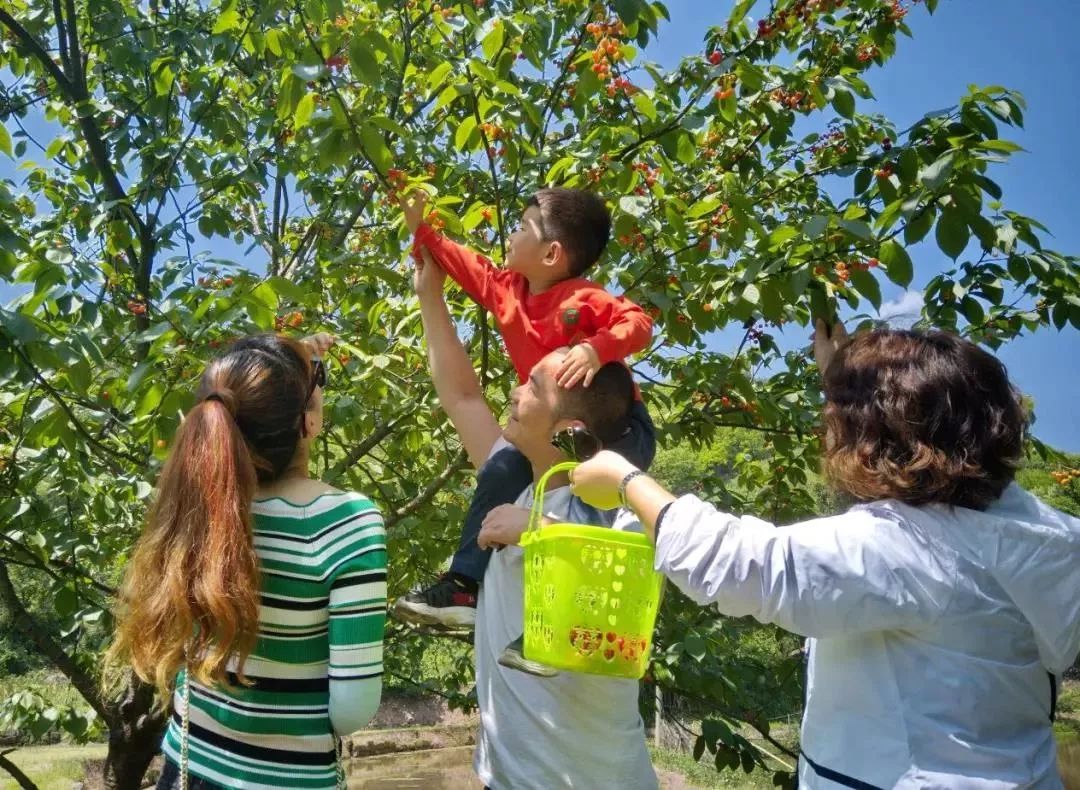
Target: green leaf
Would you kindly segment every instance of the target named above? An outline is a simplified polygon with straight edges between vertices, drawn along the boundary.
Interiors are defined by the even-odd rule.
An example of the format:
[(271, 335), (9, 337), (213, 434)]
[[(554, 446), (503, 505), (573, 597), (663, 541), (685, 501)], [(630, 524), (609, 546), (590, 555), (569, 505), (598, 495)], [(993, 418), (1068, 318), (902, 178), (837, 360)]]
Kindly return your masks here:
[(458, 126), (454, 135), (454, 147), (460, 151), (470, 150), (467, 144), (470, 136), (477, 128), (477, 122), (474, 115), (467, 115)]
[(836, 89), (832, 101), (832, 105), (839, 115), (850, 120), (854, 115), (855, 109), (855, 99), (853, 94), (845, 89)]
[(493, 16), (482, 25), (477, 32), (477, 38), (481, 40), (484, 55), (490, 62), (502, 48), (505, 38), (505, 27), (501, 17)]
[(53, 139), (45, 151), (44, 157), (48, 159), (52, 159), (58, 156), (67, 144), (68, 140), (66, 136), (60, 136)]
[(230, 2), (219, 14), (212, 30), (212, 34), (216, 35), (224, 33), (241, 26), (241, 18), (239, 12), (237, 11), (235, 2)]
[(281, 296), (293, 302), (298, 303), (303, 301), (307, 293), (303, 286), (285, 278), (275, 276), (268, 279), (265, 283), (271, 287)]
[(841, 219), (838, 224), (849, 233), (863, 240), (869, 240), (873, 238), (873, 231), (867, 223), (861, 221), (845, 219)]
[(684, 164), (688, 165), (694, 162), (698, 156), (698, 152), (692, 136), (687, 133), (678, 136), (677, 151), (677, 159)]
[(936, 161), (919, 171), (918, 180), (925, 188), (931, 191), (937, 191), (947, 180), (952, 171), (955, 160), (955, 152), (950, 151), (940, 157)]
[(871, 170), (867, 168), (863, 168), (858, 171), (854, 180), (854, 195), (857, 196), (863, 193), (869, 187), (873, 177)]
[(905, 248), (893, 240), (889, 240), (881, 245), (877, 256), (885, 268), (886, 273), (890, 280), (902, 287), (907, 287), (913, 279), (913, 267), (912, 262)]
[(2, 122), (0, 125), (0, 151), (8, 155), (9, 157), (14, 158), (10, 134)]
[(803, 226), (803, 233), (807, 238), (812, 240), (820, 237), (828, 226), (829, 218), (823, 215), (813, 215)]
[(738, 25), (742, 22), (749, 10), (754, 4), (755, 0), (740, 0), (733, 8), (729, 16), (726, 27), (730, 29)]
[(635, 93), (632, 100), (638, 111), (650, 121), (655, 121), (657, 116), (656, 108), (654, 102), (645, 91), (640, 91)]
[(281, 44), (281, 33), (277, 30), (272, 29), (265, 32), (264, 38), (267, 49), (276, 56), (281, 57), (284, 51)]
[(315, 108), (314, 94), (309, 92), (305, 94), (298, 104), (293, 117), (293, 124), (295, 129), (300, 129), (306, 126), (309, 122)]
[(737, 111), (737, 98), (734, 93), (719, 101), (718, 105), (721, 118), (726, 122), (730, 124), (735, 122)]
[(163, 96), (169, 93), (172, 88), (175, 78), (175, 74), (169, 66), (167, 61), (163, 59), (155, 62), (152, 66), (153, 80), (154, 89), (157, 96)]
[(711, 195), (703, 198), (695, 203), (687, 210), (686, 214), (687, 218), (695, 219), (705, 215), (713, 213), (722, 203), (722, 198), (715, 195)]
[(966, 296), (961, 303), (961, 309), (967, 319), (971, 325), (976, 326), (982, 325), (985, 320), (985, 312), (980, 302), (976, 299), (970, 296)]
[(298, 78), (290, 71), (286, 70), (283, 74), (277, 105), (277, 119), (284, 121), (292, 116), (299, 102), (306, 92), (305, 82)]
[(433, 91), (439, 88), (448, 77), (450, 76), (453, 66), (450, 60), (444, 60), (429, 73), (427, 80), (428, 91)]
[(693, 749), (693, 758), (695, 762), (699, 761), (704, 753), (706, 744), (705, 745), (705, 740), (702, 736), (698, 736), (695, 741)]
[(349, 63), (351, 72), (364, 84), (371, 85), (378, 85), (380, 80), (381, 72), (373, 51), (369, 38), (365, 36), (357, 36), (355, 31), (349, 45)]
[(875, 309), (880, 310), (882, 299), (880, 288), (877, 278), (869, 272), (861, 269), (855, 269), (850, 272), (850, 281), (853, 287), (875, 307)]
[(924, 238), (933, 226), (935, 216), (935, 212), (932, 206), (928, 206), (909, 220), (904, 230), (905, 243), (909, 246), (916, 243)]
[(153, 411), (160, 403), (164, 395), (164, 389), (162, 383), (155, 383), (147, 391), (141, 400), (136, 410), (136, 416), (141, 417), (146, 415)]
[(139, 386), (146, 375), (154, 366), (154, 359), (146, 359), (134, 368), (127, 380), (126, 387), (129, 392), (135, 391)]
[(393, 162), (392, 155), (384, 140), (383, 136), (375, 125), (366, 123), (361, 126), (361, 138), (365, 153), (374, 162), (381, 172), (386, 172), (391, 166)]
[(691, 633), (683, 642), (683, 647), (686, 654), (698, 661), (703, 660), (707, 652), (707, 646), (704, 639), (700, 635)]
[(967, 224), (959, 211), (955, 209), (945, 209), (937, 223), (935, 236), (938, 246), (946, 255), (955, 260), (964, 250), (968, 243), (970, 235)]

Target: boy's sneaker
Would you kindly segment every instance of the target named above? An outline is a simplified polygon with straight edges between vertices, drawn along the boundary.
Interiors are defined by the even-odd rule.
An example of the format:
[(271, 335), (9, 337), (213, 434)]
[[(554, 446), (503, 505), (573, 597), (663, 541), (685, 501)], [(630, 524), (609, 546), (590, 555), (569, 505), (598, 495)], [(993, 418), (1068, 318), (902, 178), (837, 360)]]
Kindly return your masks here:
[(440, 626), (446, 628), (475, 628), (478, 584), (475, 580), (447, 571), (435, 583), (425, 588), (412, 591), (397, 599), (393, 611), (395, 618), (412, 624)]
[(524, 640), (522, 635), (509, 644), (504, 650), (498, 659), (500, 665), (535, 676), (548, 678), (557, 676), (559, 671), (542, 663), (527, 659), (523, 653)]

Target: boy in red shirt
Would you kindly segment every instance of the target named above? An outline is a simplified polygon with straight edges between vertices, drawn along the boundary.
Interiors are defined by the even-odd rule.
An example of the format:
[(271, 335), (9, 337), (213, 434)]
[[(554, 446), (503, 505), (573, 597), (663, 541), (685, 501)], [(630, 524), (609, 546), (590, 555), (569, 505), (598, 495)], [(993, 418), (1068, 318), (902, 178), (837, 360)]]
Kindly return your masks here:
[[(542, 189), (529, 199), (520, 223), (509, 237), (504, 268), (497, 268), (486, 258), (439, 235), (425, 222), (425, 196), (418, 191), (402, 201), (406, 225), (414, 235), (414, 255), (424, 249), (473, 300), (492, 313), (520, 381), (526, 382), (534, 365), (551, 351), (564, 346), (572, 347), (556, 376), (561, 387), (588, 386), (596, 372), (607, 362), (618, 361), (645, 348), (651, 338), (652, 322), (640, 307), (581, 276), (602, 254), (610, 235), (611, 218), (601, 198), (579, 189)], [(491, 553), (476, 544), (484, 518), (496, 505), (513, 503), (532, 481), (532, 468), (523, 455), (511, 447), (492, 457), (479, 472), (476, 490), (450, 570), (431, 586), (399, 598), (394, 615), (411, 622), (448, 627), (472, 627), (475, 623), (476, 595)], [(628, 429), (620, 438), (606, 445), (646, 469), (655, 453), (655, 429), (638, 393)], [(511, 645), (508, 655), (516, 668), (523, 668), (521, 658)]]

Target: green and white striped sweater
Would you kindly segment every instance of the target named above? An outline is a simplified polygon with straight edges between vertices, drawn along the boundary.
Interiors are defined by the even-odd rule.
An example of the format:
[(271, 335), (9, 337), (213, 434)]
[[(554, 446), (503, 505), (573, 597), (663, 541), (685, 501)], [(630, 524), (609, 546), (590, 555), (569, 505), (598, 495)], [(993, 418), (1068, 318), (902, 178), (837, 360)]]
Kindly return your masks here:
[[(386, 611), (386, 556), (385, 533), (381, 515), (371, 501), (357, 493), (325, 494), (304, 506), (276, 498), (253, 502), (254, 544), (260, 563), (262, 582), (258, 643), (243, 669), (250, 686), (240, 686), (233, 671), (228, 674), (230, 687), (209, 688), (192, 681), (190, 692), (188, 774), (227, 787), (258, 788), (333, 788), (337, 782), (335, 748), (329, 701), (373, 709), (381, 689), (384, 626)], [(180, 764), (183, 672), (177, 677), (174, 711), (161, 748), (169, 759)]]

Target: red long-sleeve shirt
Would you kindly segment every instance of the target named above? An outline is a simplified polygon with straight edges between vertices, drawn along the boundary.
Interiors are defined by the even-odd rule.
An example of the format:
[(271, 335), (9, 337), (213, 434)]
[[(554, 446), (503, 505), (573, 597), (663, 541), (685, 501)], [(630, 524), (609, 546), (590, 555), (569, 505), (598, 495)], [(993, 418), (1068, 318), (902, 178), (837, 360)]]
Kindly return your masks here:
[(597, 284), (583, 278), (573, 278), (562, 281), (540, 294), (530, 294), (528, 280), (520, 274), (494, 266), (487, 258), (440, 235), (426, 224), (420, 224), (414, 238), (414, 250), (422, 245), (446, 272), (473, 299), (492, 314), (505, 343), (509, 357), (522, 383), (526, 382), (534, 365), (554, 349), (587, 341), (594, 349), (601, 363), (620, 361), (646, 347), (651, 337), (652, 321), (639, 306), (623, 297), (616, 297)]

